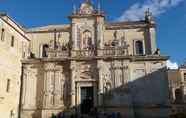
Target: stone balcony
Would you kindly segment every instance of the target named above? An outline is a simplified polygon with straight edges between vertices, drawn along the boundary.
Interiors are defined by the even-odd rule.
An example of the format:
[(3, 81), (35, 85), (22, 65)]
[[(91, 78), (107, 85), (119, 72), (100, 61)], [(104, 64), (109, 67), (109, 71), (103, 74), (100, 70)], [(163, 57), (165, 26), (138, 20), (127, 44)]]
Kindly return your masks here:
[(130, 59), (132, 61), (144, 61), (149, 60), (153, 61), (164, 60), (164, 61), (168, 59), (170, 57), (163, 55), (154, 55), (156, 54), (148, 55), (130, 55), (128, 51), (128, 49), (124, 48), (104, 48), (106, 49), (89, 50), (67, 50), (51, 49), (47, 49), (47, 57), (45, 58), (46, 60), (51, 59), (67, 60), (74, 59), (78, 59), (82, 60), (87, 59), (97, 59), (101, 58), (104, 59), (117, 58), (121, 58)]
[(124, 48), (109, 48), (107, 49), (102, 49), (98, 50), (98, 56), (128, 56), (128, 50)]
[(96, 55), (96, 51), (94, 50), (72, 50), (71, 53), (71, 57), (95, 57)]
[(78, 57), (84, 58), (97, 57), (108, 56), (106, 57), (111, 56), (116, 56), (114, 57), (121, 56), (128, 56), (128, 50), (120, 48), (121, 49), (111, 48), (107, 48), (109, 49), (105, 49), (91, 50), (70, 50), (72, 51), (66, 50), (50, 49), (47, 50), (48, 59), (49, 58), (63, 58)]
[(48, 49), (47, 52), (48, 58), (69, 58), (70, 56), (70, 54), (68, 50), (60, 50)]

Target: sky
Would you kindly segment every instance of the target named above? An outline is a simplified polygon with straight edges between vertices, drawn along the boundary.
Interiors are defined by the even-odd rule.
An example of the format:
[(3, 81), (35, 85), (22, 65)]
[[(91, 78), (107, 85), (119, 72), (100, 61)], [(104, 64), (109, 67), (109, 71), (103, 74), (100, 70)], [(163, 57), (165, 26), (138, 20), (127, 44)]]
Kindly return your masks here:
[[(156, 33), (157, 39), (157, 44), (161, 51), (161, 53), (170, 56), (170, 62), (169, 60), (170, 65), (174, 66), (182, 64), (186, 58), (186, 0), (92, 0), (95, 6), (100, 2), (102, 10), (105, 12), (107, 21), (117, 21), (138, 20), (143, 19), (144, 15), (144, 11), (149, 8), (152, 13), (157, 24), (157, 29), (156, 27), (157, 35)], [(5, 12), (21, 25), (28, 28), (52, 24), (57, 24), (70, 23), (67, 17), (71, 14), (74, 5), (78, 7), (80, 3), (85, 0), (0, 0), (0, 11)]]

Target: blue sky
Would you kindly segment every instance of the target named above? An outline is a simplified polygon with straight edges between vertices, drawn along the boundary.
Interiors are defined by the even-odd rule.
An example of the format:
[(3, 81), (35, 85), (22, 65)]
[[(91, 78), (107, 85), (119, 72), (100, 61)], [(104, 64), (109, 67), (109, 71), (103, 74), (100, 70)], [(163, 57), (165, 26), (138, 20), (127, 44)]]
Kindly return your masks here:
[[(162, 53), (171, 56), (171, 60), (179, 64), (183, 63), (183, 62), (186, 57), (186, 0), (92, 0), (95, 5), (100, 1), (102, 8), (106, 14), (106, 19), (110, 21), (120, 20), (125, 20), (127, 19), (134, 20), (142, 17), (144, 9), (148, 7), (152, 10), (154, 15), (157, 23), (157, 42), (158, 46), (161, 50)], [(67, 17), (72, 11), (74, 3), (77, 7), (80, 5), (78, 4), (84, 0), (0, 0), (0, 11), (6, 12), (16, 21), (20, 24), (24, 26), (29, 27), (41, 26), (51, 24), (60, 24), (69, 22)], [(133, 14), (132, 16), (128, 14)]]

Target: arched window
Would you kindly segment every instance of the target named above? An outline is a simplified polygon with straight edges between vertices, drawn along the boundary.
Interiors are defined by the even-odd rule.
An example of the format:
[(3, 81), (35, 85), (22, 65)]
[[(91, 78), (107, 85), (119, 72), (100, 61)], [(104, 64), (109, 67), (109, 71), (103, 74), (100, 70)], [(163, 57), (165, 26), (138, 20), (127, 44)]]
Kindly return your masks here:
[(46, 44), (45, 43), (42, 47), (42, 57), (48, 57), (47, 53), (47, 49), (50, 47)]
[(143, 55), (144, 53), (143, 46), (143, 42), (141, 41), (136, 41), (135, 44), (135, 50), (137, 55)]

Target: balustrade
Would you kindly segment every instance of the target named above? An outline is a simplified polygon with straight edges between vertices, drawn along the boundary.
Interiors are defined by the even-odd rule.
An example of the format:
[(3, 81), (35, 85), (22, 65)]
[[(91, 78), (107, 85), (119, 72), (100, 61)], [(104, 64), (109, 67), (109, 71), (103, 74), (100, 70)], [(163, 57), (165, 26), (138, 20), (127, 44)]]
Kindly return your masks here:
[(59, 50), (48, 50), (47, 53), (48, 57), (51, 58), (65, 58), (69, 57), (69, 51)]
[(123, 48), (109, 48), (107, 49), (98, 49), (97, 51), (95, 50), (75, 50), (71, 51), (71, 56), (70, 55), (69, 51), (70, 53), (70, 51), (66, 50), (67, 51), (61, 50), (47, 50), (47, 54), (49, 58), (60, 58), (75, 57), (87, 57), (102, 56), (127, 56), (128, 54), (128, 50)]
[(74, 50), (76, 51), (72, 51), (72, 56), (75, 57), (90, 57), (97, 56), (95, 54), (95, 50)]
[(116, 48), (118, 49), (114, 48), (110, 48), (106, 49), (102, 49), (98, 50), (99, 57), (100, 56), (124, 56), (128, 55), (128, 50), (124, 48)]

